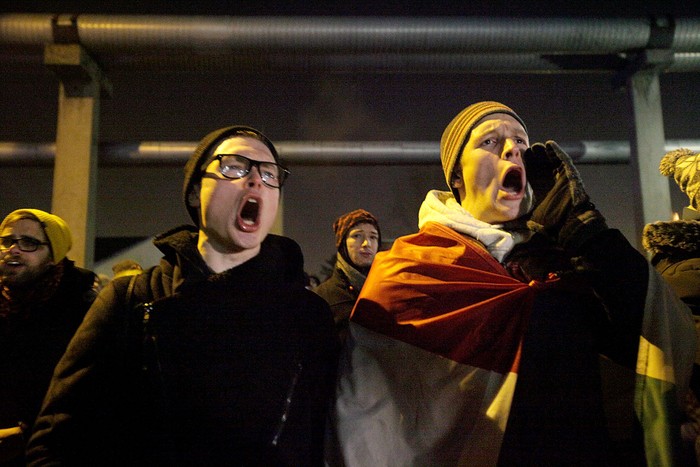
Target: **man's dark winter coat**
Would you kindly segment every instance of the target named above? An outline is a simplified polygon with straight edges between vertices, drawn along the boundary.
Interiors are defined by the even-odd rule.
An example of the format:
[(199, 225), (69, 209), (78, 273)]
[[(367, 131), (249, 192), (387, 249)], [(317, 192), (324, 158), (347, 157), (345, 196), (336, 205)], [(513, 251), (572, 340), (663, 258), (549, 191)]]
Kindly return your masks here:
[(3, 380), (0, 384), (0, 427), (16, 426), (19, 421), (31, 426), (40, 408), (54, 368), (97, 294), (94, 289), (95, 277), (93, 272), (76, 267), (72, 261), (63, 259), (63, 273), (56, 291), (47, 301), (32, 303), (16, 315), (0, 317), (0, 376)]
[(211, 273), (196, 249), (197, 231), (185, 226), (162, 235), (155, 242), (165, 255), (160, 265), (136, 277), (131, 292), (129, 277), (112, 282), (100, 295), (59, 366), (29, 448), (30, 465), (45, 465), (49, 463), (107, 465), (322, 465), (324, 425), (335, 376), (338, 344), (329, 308), (321, 298), (304, 288), (303, 259), (298, 245), (288, 238), (268, 234), (257, 257), (220, 274)]

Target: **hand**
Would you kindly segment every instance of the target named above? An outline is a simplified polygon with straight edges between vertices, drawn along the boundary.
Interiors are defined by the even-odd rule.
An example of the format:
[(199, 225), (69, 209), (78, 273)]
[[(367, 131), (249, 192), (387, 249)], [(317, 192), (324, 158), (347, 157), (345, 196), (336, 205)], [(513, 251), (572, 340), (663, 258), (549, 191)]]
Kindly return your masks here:
[(523, 157), (527, 175), (527, 179), (533, 190), (535, 206), (543, 201), (554, 185), (557, 171), (562, 162), (555, 156), (550, 158), (545, 145), (541, 143), (535, 143), (524, 152)]
[(569, 156), (553, 141), (549, 141), (545, 144), (535, 143), (526, 152), (524, 156), (528, 177), (536, 196), (546, 193), (534, 210), (528, 225), (532, 230), (543, 233), (566, 249), (576, 249), (595, 233), (607, 228), (604, 218), (596, 209), (585, 190), (580, 174)]

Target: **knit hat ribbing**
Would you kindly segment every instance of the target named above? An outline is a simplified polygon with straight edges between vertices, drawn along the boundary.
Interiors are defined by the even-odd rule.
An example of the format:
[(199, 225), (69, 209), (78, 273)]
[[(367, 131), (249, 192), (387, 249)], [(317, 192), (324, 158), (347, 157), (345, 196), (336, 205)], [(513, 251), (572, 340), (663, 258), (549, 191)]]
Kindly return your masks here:
[(440, 148), (440, 152), (442, 165), (448, 187), (452, 190), (451, 182), (454, 168), (470, 136), (472, 130), (480, 120), (489, 115), (499, 113), (508, 114), (517, 120), (523, 127), (527, 133), (526, 125), (521, 118), (510, 108), (500, 103), (492, 101), (486, 101), (473, 104), (462, 110), (448, 125), (444, 131), (441, 139)]
[(365, 210), (361, 209), (358, 209), (340, 216), (334, 221), (333, 226), (336, 238), (336, 248), (340, 251), (347, 234), (353, 226), (362, 223), (367, 223), (371, 224), (376, 228), (379, 235), (379, 241), (381, 244), (381, 233), (377, 219), (372, 214)]
[(682, 191), (689, 197), (690, 207), (697, 211), (700, 206), (700, 169), (700, 159), (697, 153), (685, 148), (681, 148), (667, 153), (661, 160), (659, 168), (661, 174), (665, 176), (672, 176)]
[(64, 258), (72, 246), (72, 237), (68, 226), (64, 220), (60, 217), (38, 209), (18, 209), (9, 214), (0, 225), (0, 231), (3, 231), (8, 222), (18, 220), (22, 218), (29, 218), (37, 220), (41, 225), (50, 244), (53, 262), (58, 263)]
[(189, 197), (191, 192), (197, 184), (201, 181), (203, 170), (203, 164), (208, 163), (213, 151), (225, 140), (239, 135), (252, 137), (264, 143), (271, 152), (274, 158), (275, 162), (279, 163), (279, 155), (273, 143), (264, 135), (260, 131), (248, 126), (239, 125), (221, 128), (213, 131), (208, 134), (202, 139), (186, 164), (184, 170), (183, 195), (186, 208), (195, 225), (199, 227), (200, 223), (197, 208), (189, 205)]

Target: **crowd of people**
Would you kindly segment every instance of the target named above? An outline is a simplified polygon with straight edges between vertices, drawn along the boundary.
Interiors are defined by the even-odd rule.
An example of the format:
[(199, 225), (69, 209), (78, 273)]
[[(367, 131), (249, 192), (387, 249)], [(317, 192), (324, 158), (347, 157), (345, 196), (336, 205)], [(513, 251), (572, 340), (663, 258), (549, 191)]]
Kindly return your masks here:
[[(383, 252), (380, 220), (363, 208), (340, 214), (332, 225), (336, 249), (331, 275), (320, 281), (304, 271), (303, 253), (294, 239), (270, 233), (288, 174), (272, 141), (249, 126), (227, 126), (207, 134), (184, 165), (183, 203), (193, 223), (157, 235), (153, 243), (162, 253), (160, 264), (145, 268), (130, 260), (113, 265), (113, 278), (102, 278), (70, 262), (71, 232), (61, 217), (36, 209), (15, 210), (0, 223), (0, 375), (0, 465), (267, 465), (310, 466), (537, 465), (694, 465), (700, 425), (698, 336), (693, 318), (698, 312), (699, 176), (697, 154), (687, 151), (663, 159), (662, 174), (673, 176), (692, 201), (682, 220), (646, 226), (643, 245), (653, 254), (649, 262), (595, 207), (572, 160), (554, 141), (531, 143), (525, 122), (512, 108), (488, 100), (467, 106), (445, 127), (439, 153), (448, 190), (429, 190), (418, 212), (418, 231), (398, 238)], [(634, 396), (610, 405), (603, 361), (624, 368)], [(622, 437), (611, 435), (611, 420), (635, 418)]]

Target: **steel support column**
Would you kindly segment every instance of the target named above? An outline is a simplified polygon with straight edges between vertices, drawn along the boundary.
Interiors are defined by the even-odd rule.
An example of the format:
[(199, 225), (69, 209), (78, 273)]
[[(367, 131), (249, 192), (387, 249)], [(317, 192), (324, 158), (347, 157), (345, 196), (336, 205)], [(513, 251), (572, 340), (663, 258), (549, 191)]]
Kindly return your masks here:
[(56, 137), (56, 154), (54, 167), (52, 203), (51, 211), (62, 218), (70, 225), (73, 238), (73, 246), (69, 255), (79, 266), (91, 268), (94, 260), (94, 243), (96, 232), (96, 206), (97, 158), (100, 94), (104, 83), (100, 69), (80, 44), (50, 44), (45, 47), (44, 63), (56, 73), (59, 79), (58, 119)]
[(638, 176), (633, 183), (634, 193), (639, 202), (634, 203), (634, 218), (637, 235), (637, 245), (641, 250), (641, 233), (645, 224), (661, 220), (670, 220), (672, 209), (669, 184), (667, 179), (659, 174), (659, 162), (665, 152), (665, 140), (659, 78), (661, 71), (673, 58), (667, 51), (661, 51), (657, 54), (646, 51), (644, 55), (644, 66), (629, 76), (627, 85), (634, 116), (634, 127), (630, 146), (631, 150), (630, 162)]

